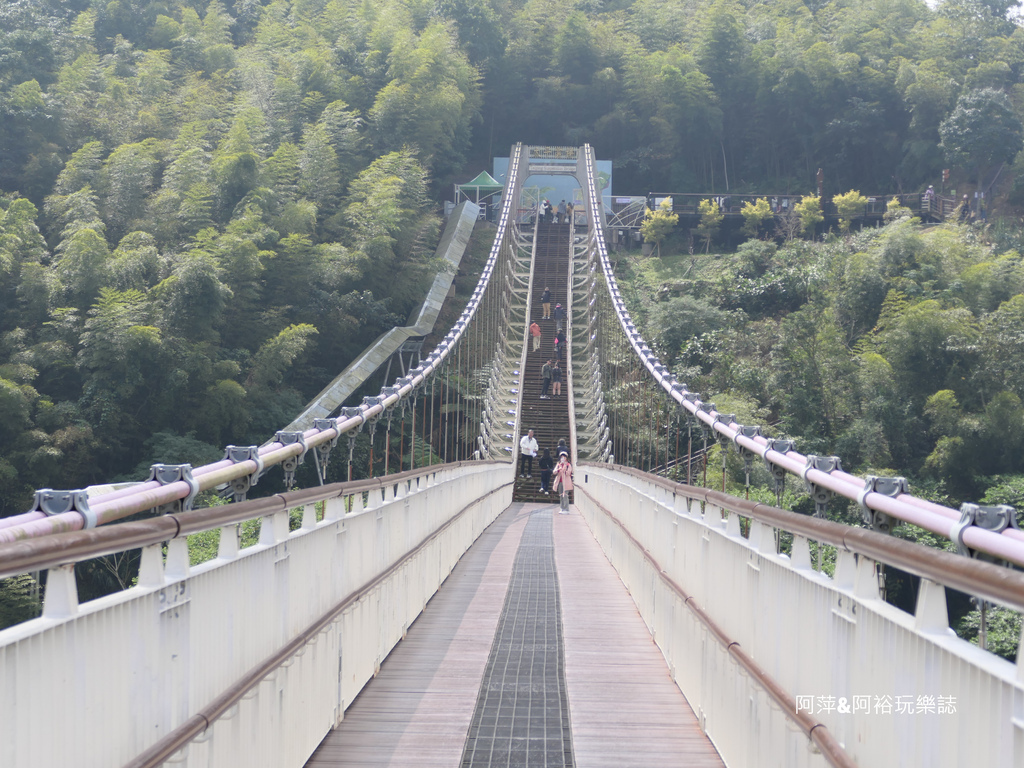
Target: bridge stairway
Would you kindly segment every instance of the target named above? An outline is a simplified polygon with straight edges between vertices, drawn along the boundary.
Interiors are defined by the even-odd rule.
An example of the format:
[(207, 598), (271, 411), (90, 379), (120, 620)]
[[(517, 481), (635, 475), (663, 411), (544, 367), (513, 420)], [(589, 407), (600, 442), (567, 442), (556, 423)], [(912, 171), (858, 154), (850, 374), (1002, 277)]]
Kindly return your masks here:
[(558, 440), (564, 438), (568, 445), (570, 440), (567, 380), (564, 355), (560, 363), (563, 373), (562, 395), (545, 400), (540, 399), (542, 388), (541, 370), (545, 361), (554, 357), (555, 319), (544, 320), (541, 299), (545, 286), (551, 290), (552, 319), (557, 303), (566, 309), (570, 306), (568, 299), (568, 271), (571, 249), (569, 224), (543, 223), (538, 225), (532, 293), (530, 303), (530, 321), (537, 321), (542, 330), (541, 345), (539, 351), (533, 352), (532, 339), (528, 341), (526, 364), (521, 381), (521, 422), (523, 433), (532, 428), (540, 449), (538, 458), (534, 460), (532, 478), (523, 478), (517, 473), (513, 496), (514, 501), (531, 502), (553, 502), (554, 494), (547, 496), (540, 492), (540, 473), (538, 462), (544, 448), (548, 448), (555, 459)]

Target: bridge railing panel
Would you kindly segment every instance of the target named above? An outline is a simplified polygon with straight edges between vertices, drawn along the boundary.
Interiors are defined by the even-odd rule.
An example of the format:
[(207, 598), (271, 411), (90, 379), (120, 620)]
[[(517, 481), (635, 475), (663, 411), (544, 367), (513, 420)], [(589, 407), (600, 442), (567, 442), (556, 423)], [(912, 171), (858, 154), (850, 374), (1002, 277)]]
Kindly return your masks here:
[[(1024, 669), (957, 638), (948, 626), (944, 585), (1024, 610), (1024, 574), (885, 536), (680, 484), (628, 468), (586, 463), (578, 468), (576, 502), (634, 598), (679, 685), (728, 764), (842, 765), (903, 766), (1019, 765), (1024, 759), (1024, 725), (1018, 711), (1024, 700)], [(886, 564), (922, 577), (915, 613), (907, 614), (879, 598), (879, 571)], [(834, 578), (813, 568), (810, 543), (838, 547), (838, 563)], [(779, 548), (780, 531), (793, 537), (787, 554)]]
[[(0, 547), (0, 566), (5, 574), (26, 568), (47, 569), (50, 588), (43, 616), (0, 632), (0, 764), (6, 767), (156, 765), (173, 758), (186, 765), (298, 765), (305, 761), (376, 670), (468, 547), (511, 501), (511, 477), (506, 462), (468, 462), (102, 528), (72, 532)], [(144, 548), (139, 584), (126, 591), (78, 605), (73, 568), (81, 559), (137, 547)], [(220, 528), (220, 557), (193, 567), (188, 564), (187, 535)], [(254, 516), (261, 520), (259, 543), (239, 549), (236, 524)], [(289, 530), (292, 512), (303, 521), (298, 530)]]

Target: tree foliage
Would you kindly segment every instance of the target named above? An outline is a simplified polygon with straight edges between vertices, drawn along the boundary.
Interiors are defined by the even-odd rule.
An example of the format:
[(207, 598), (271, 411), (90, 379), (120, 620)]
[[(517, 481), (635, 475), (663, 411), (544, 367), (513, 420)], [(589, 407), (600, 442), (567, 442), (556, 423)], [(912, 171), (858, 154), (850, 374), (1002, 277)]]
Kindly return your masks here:
[[(259, 443), (282, 424), (376, 335), (408, 314), (428, 284), (440, 225), (430, 198), (433, 172), (453, 173), (469, 150), (481, 102), (480, 65), (495, 66), (505, 46), (494, 9), (441, 4), (434, 11), (397, 2), (386, 11), (341, 3), (120, 2), (108, 3), (14, 3), (0, 9), (0, 294), (0, 403), (6, 440), (0, 448), (0, 516), (26, 509), (34, 487), (79, 487), (118, 476), (130, 478), (139, 459), (171, 444), (147, 442), (154, 433), (190, 439), (216, 452), (226, 443)], [(480, 32), (471, 54), (459, 42), (462, 33)]]
[(744, 219), (744, 224), (743, 231), (750, 236), (757, 236), (764, 222), (773, 216), (768, 200), (764, 198), (759, 198), (753, 203), (745, 201), (741, 209), (741, 213)]
[(962, 166), (976, 177), (980, 188), (983, 176), (994, 164), (1011, 162), (1024, 144), (1024, 125), (1005, 92), (991, 88), (984, 88), (966, 92), (958, 99), (955, 109), (938, 127), (946, 157), (951, 163)]
[(705, 251), (709, 250), (711, 242), (715, 236), (724, 218), (724, 214), (721, 210), (717, 202), (709, 199), (700, 200), (698, 211), (700, 215), (700, 222), (696, 229), (698, 235), (704, 239), (705, 245)]
[(833, 202), (840, 218), (840, 228), (843, 233), (848, 232), (852, 221), (855, 216), (862, 214), (868, 201), (859, 191), (851, 190), (849, 192), (833, 197)]
[(802, 228), (805, 233), (813, 235), (816, 226), (824, 220), (824, 216), (822, 212), (820, 197), (812, 195), (807, 195), (794, 205), (794, 212), (798, 217)]
[(679, 215), (672, 212), (670, 199), (665, 199), (659, 205), (657, 210), (646, 209), (644, 219), (640, 228), (640, 232), (644, 239), (653, 243), (659, 248), (662, 241), (668, 236), (678, 223)]

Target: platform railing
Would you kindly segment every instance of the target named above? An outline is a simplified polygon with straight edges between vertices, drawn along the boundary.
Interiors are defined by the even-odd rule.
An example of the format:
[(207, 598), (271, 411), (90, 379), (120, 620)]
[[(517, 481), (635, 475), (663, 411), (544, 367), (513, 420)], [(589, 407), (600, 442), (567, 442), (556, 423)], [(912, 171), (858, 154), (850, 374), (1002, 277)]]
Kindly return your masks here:
[[(723, 213), (740, 215), (745, 204), (756, 204), (758, 200), (767, 200), (773, 216), (787, 216), (803, 198), (802, 194), (782, 193), (756, 194), (720, 193), (651, 193), (647, 195), (647, 207), (657, 209), (662, 200), (671, 201), (671, 211), (679, 214), (698, 215), (701, 202), (708, 200), (716, 202)], [(865, 195), (865, 201), (852, 217), (880, 217), (887, 213), (889, 203), (893, 201), (917, 215), (931, 216), (945, 218), (952, 214), (960, 203), (956, 198), (936, 195), (929, 197), (923, 192), (912, 193)], [(838, 216), (838, 210), (830, 198), (821, 199), (822, 212), (828, 216)]]

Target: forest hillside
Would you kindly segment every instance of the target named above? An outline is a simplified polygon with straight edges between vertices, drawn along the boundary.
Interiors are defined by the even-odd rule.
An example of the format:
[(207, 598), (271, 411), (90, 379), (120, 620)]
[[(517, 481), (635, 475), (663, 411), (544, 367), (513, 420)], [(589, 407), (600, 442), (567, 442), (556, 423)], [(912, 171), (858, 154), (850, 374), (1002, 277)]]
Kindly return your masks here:
[[(920, 189), (951, 167), (951, 183), (1000, 190), (1005, 212), (1016, 200), (1024, 35), (1001, 0), (947, 0), (934, 9), (916, 0), (759, 3), (691, 0), (384, 0), (17, 0), (0, 6), (0, 516), (24, 511), (36, 487), (75, 488), (137, 473), (154, 460), (209, 461), (227, 444), (265, 441), (379, 332), (404, 319), (432, 278), (441, 202), (453, 180), (467, 180), (514, 142), (596, 145), (598, 156), (613, 160), (618, 192), (810, 189), (817, 167), (827, 168), (828, 193)], [(673, 363), (700, 371), (716, 389), (741, 383), (754, 397), (765, 384), (726, 373), (688, 340), (737, 331), (741, 311), (761, 334), (744, 340), (774, 350), (773, 333), (801, 339), (820, 332), (826, 351), (818, 380), (800, 383), (801, 360), (779, 361), (776, 378), (793, 392), (789, 429), (852, 445), (856, 434), (886, 436), (883, 446), (850, 454), (871, 465), (953, 466), (972, 441), (988, 439), (983, 415), (1015, 393), (1012, 368), (995, 376), (977, 342), (988, 323), (1012, 322), (1002, 304), (1018, 267), (1010, 254), (982, 258), (986, 246), (957, 246), (978, 279), (967, 283), (928, 236), (907, 222), (886, 235), (861, 235), (818, 250), (753, 242), (746, 251), (745, 281), (801, 281), (802, 301), (762, 307), (714, 305), (710, 323), (684, 339), (670, 317), (660, 319)], [(893, 362), (918, 350), (908, 317), (949, 332), (936, 360)], [(950, 394), (938, 399), (900, 377), (939, 371)], [(917, 434), (900, 436), (885, 410), (902, 409), (923, 422)], [(809, 280), (820, 258), (838, 282)], [(680, 301), (710, 301), (699, 294), (665, 306), (685, 318)], [(891, 380), (901, 399), (875, 387)]]

